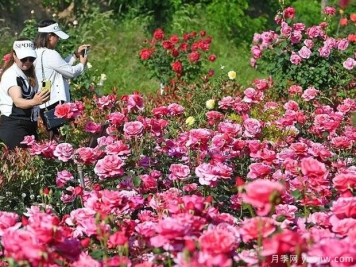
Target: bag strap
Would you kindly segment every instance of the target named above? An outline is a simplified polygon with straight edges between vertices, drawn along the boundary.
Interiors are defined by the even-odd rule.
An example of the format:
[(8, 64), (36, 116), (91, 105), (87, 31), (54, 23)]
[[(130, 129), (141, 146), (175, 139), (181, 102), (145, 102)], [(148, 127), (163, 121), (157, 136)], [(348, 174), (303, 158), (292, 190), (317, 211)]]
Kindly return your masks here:
[[(43, 64), (43, 55), (45, 51), (44, 49), (41, 54), (41, 63), (42, 77), (42, 81), (45, 81), (44, 69)], [(46, 104), (47, 102), (45, 104), (45, 110), (48, 111)], [(59, 100), (59, 104), (61, 104), (61, 100)], [(57, 90), (57, 92), (59, 96), (59, 92)]]
[(41, 56), (41, 62), (42, 76), (42, 81), (46, 80), (45, 79), (44, 71), (43, 62), (43, 53), (46, 51), (44, 50), (43, 49)]

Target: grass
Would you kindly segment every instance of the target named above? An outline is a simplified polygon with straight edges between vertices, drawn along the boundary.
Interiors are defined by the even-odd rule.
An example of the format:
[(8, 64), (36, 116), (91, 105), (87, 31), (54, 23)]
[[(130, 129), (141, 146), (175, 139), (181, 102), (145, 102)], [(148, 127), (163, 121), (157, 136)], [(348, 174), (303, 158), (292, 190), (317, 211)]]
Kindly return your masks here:
[[(144, 93), (157, 91), (159, 88), (159, 81), (155, 79), (150, 78), (149, 73), (139, 62), (139, 58), (140, 44), (147, 38), (152, 37), (152, 32), (146, 32), (145, 27), (149, 18), (141, 17), (123, 20), (119, 24), (107, 15), (93, 13), (89, 15), (90, 17), (88, 24), (83, 23), (81, 32), (82, 42), (92, 44), (89, 60), (96, 75), (106, 74), (107, 78), (101, 91), (109, 94), (114, 86), (117, 90), (118, 95), (127, 94), (137, 91)], [(248, 85), (254, 78), (262, 76), (257, 71), (251, 68), (249, 64), (250, 52), (248, 48), (242, 46), (238, 47), (221, 32), (215, 29), (212, 24), (199, 17), (198, 12), (188, 9), (184, 9), (173, 18), (171, 29), (166, 33), (169, 37), (169, 32), (180, 35), (185, 32), (204, 30), (201, 25), (204, 25), (204, 29), (213, 39), (210, 51), (217, 55), (217, 60), (211, 64), (211, 68), (217, 73), (223, 66), (226, 73), (231, 70), (236, 71), (238, 81), (243, 85)], [(4, 54), (9, 52), (3, 48), (8, 46), (9, 38), (0, 38), (0, 51)]]

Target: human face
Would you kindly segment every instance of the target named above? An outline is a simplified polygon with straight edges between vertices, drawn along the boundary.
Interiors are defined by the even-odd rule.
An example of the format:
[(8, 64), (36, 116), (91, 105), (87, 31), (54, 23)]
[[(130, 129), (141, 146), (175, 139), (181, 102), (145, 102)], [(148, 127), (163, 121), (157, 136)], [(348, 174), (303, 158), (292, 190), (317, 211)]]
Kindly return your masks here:
[(34, 57), (27, 57), (20, 59), (17, 56), (15, 52), (14, 54), (14, 60), (17, 65), (21, 70), (25, 71), (31, 68), (35, 59)]
[(53, 49), (55, 48), (60, 38), (55, 34), (54, 33), (50, 33), (48, 38), (49, 38), (48, 46), (50, 46), (47, 48)]

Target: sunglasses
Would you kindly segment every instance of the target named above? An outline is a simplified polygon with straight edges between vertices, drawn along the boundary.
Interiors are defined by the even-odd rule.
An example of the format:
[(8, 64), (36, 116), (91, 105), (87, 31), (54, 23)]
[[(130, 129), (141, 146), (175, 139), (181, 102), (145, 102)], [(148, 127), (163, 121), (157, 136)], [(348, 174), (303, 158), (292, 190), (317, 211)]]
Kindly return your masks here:
[(32, 63), (36, 60), (35, 59), (34, 57), (28, 57), (20, 59), (21, 62), (24, 63), (28, 61)]

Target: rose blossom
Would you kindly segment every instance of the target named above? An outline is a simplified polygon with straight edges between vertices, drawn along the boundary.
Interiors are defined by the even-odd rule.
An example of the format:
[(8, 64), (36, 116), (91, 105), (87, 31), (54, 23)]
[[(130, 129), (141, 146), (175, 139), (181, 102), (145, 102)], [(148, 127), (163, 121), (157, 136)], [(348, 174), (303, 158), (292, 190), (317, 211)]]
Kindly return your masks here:
[(121, 176), (124, 172), (123, 168), (122, 168), (124, 165), (124, 161), (117, 155), (108, 155), (101, 159), (99, 160), (96, 165), (94, 169), (94, 171), (99, 177), (99, 179), (104, 179), (112, 177)]
[(253, 57), (253, 58), (257, 59), (261, 57), (262, 56), (262, 52), (260, 48), (257, 46), (253, 46), (251, 49), (251, 50)]
[(261, 124), (259, 121), (259, 120), (253, 118), (249, 118), (244, 121), (243, 125), (245, 129), (244, 134), (244, 136), (248, 137), (252, 137), (252, 138), (259, 134), (261, 131)]
[(186, 178), (189, 177), (190, 173), (190, 171), (189, 166), (181, 164), (172, 164), (170, 167), (171, 174), (169, 175), (169, 179), (172, 180), (181, 180)]
[(216, 163), (215, 165), (207, 163), (201, 163), (195, 170), (195, 174), (198, 176), (200, 184), (205, 185), (214, 185), (217, 181), (219, 179), (226, 179), (230, 178), (232, 173), (232, 169), (229, 167), (221, 163)]
[(137, 121), (132, 121), (134, 122), (127, 122), (124, 124), (124, 128), (123, 128), (125, 135), (126, 136), (130, 138), (131, 137), (138, 137), (142, 136), (144, 128), (144, 126), (141, 122)]
[(294, 52), (292, 52), (292, 54), (290, 58), (291, 63), (295, 65), (299, 65), (301, 62), (301, 57), (297, 54)]
[(352, 70), (356, 64), (355, 60), (351, 58), (347, 58), (345, 62), (344, 60), (343, 67), (348, 70)]
[(67, 143), (62, 143), (57, 145), (53, 153), (53, 155), (57, 157), (60, 160), (64, 162), (68, 162), (73, 156), (74, 154), (74, 150), (71, 144)]
[(284, 187), (280, 182), (275, 182), (268, 180), (258, 179), (248, 183), (245, 187), (245, 191), (242, 195), (243, 202), (250, 204), (257, 209), (257, 214), (260, 216), (264, 216), (268, 214), (271, 210), (273, 203), (278, 197), (280, 195), (284, 192)]
[(311, 54), (311, 50), (308, 47), (304, 46), (298, 51), (299, 56), (302, 58), (307, 59), (309, 58)]
[(70, 181), (74, 180), (74, 176), (69, 172), (66, 170), (64, 170), (57, 173), (56, 181), (56, 185), (59, 187), (64, 187), (65, 184), (69, 181)]
[(304, 91), (302, 95), (303, 100), (305, 101), (309, 101), (314, 99), (319, 92), (319, 90), (314, 89), (316, 88), (310, 87)]

